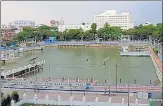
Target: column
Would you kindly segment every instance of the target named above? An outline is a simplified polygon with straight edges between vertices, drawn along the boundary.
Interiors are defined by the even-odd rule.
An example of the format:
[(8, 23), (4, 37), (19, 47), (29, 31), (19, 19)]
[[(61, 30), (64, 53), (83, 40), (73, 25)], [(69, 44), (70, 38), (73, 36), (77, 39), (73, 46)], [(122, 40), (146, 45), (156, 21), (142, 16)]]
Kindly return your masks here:
[(23, 100), (27, 99), (26, 98), (26, 94), (24, 92), (23, 94)]
[(83, 96), (82, 101), (82, 106), (85, 106), (86, 98), (87, 97)]
[(136, 97), (135, 104), (137, 106), (138, 106), (138, 99)]
[(11, 101), (11, 106), (15, 106), (15, 103), (13, 99)]
[(45, 97), (46, 105), (48, 105), (49, 99), (48, 93)]
[(99, 106), (99, 101), (97, 96), (95, 99), (95, 106)]
[(69, 77), (68, 79), (68, 84), (69, 82)]
[(58, 105), (62, 104), (61, 103), (61, 97), (62, 96), (58, 95)]
[(79, 77), (78, 79), (78, 83), (80, 81)]
[(73, 106), (73, 96), (71, 96), (70, 99), (70, 106)]
[(109, 106), (111, 106), (112, 102), (111, 103), (111, 98), (110, 96), (108, 102)]
[(38, 97), (36, 93), (33, 98), (34, 100), (34, 104), (37, 104), (37, 101)]
[(124, 98), (122, 98), (122, 106), (126, 106), (124, 104)]

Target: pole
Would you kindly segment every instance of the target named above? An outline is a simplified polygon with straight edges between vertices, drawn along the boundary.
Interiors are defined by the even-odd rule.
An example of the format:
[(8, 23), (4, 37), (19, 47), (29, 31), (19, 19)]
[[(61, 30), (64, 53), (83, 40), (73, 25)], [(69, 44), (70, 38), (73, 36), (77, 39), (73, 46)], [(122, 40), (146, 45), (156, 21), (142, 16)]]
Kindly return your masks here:
[(84, 97), (85, 95), (85, 88), (84, 90)]
[(128, 82), (128, 106), (129, 106), (129, 89), (130, 79)]
[(116, 92), (117, 90), (117, 64), (115, 65), (116, 69)]
[(71, 88), (72, 84), (70, 84), (71, 92), (70, 93), (72, 97), (72, 86)]

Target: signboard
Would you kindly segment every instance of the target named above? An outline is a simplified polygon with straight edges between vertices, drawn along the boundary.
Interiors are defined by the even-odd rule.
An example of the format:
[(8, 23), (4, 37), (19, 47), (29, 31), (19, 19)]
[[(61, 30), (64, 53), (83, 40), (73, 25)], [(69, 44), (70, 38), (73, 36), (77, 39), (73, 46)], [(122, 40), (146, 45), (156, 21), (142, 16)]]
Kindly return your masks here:
[(145, 92), (143, 94), (143, 99), (148, 99), (148, 94), (149, 93)]
[(129, 96), (134, 96), (134, 93), (129, 93)]
[(143, 92), (138, 92), (137, 94), (137, 98), (143, 98)]
[(148, 98), (151, 98), (152, 97), (152, 93), (148, 93)]
[(138, 92), (137, 94), (137, 98), (149, 99), (148, 98), (148, 93), (146, 92)]

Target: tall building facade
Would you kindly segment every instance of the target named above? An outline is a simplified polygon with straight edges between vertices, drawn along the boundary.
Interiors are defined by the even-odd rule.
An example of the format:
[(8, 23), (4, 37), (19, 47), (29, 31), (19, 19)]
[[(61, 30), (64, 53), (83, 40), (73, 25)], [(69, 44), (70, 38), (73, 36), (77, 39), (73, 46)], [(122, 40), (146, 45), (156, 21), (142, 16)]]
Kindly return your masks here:
[(15, 20), (17, 21), (12, 21), (11, 24), (13, 26), (18, 27), (16, 28), (21, 27), (35, 27), (35, 21), (23, 20)]
[(126, 30), (132, 28), (134, 28), (134, 23), (131, 23), (130, 16), (129, 12), (124, 12), (119, 14), (115, 11), (117, 10), (106, 10), (105, 12), (98, 15), (94, 15), (94, 23), (98, 24), (97, 25), (97, 28), (102, 28), (106, 22), (111, 26), (117, 26), (122, 28), (120, 29)]

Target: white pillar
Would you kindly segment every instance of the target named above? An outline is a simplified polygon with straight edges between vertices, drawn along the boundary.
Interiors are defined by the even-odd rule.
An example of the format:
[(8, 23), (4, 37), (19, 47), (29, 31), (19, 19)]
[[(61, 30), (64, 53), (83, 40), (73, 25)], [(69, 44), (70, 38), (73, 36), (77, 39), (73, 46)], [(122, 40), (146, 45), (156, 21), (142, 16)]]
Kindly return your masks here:
[(86, 98), (87, 97), (83, 96), (82, 101), (82, 106), (85, 106)]
[(90, 82), (88, 78), (87, 82)]
[(122, 106), (124, 106), (124, 98), (122, 98)]
[(73, 106), (73, 96), (71, 96), (70, 99), (70, 106)]
[(79, 77), (78, 79), (78, 83), (80, 81)]
[(45, 97), (46, 105), (48, 105), (49, 99), (48, 93)]
[(11, 106), (15, 106), (15, 103), (13, 99), (11, 101)]
[(23, 94), (23, 100), (27, 99), (26, 98), (26, 94), (24, 92)]
[(97, 96), (95, 99), (95, 106), (99, 106), (99, 101)]
[(37, 102), (38, 97), (36, 93), (33, 98), (34, 100), (34, 104), (38, 103)]
[(59, 94), (58, 96), (58, 105), (60, 105), (61, 100), (61, 96)]
[(110, 96), (108, 102), (109, 106), (111, 106), (112, 102), (111, 103), (111, 98)]
[(136, 97), (135, 104), (137, 106), (138, 106), (138, 99)]
[(68, 79), (68, 84), (69, 82), (69, 77)]
[(155, 39), (154, 41), (154, 48), (156, 46)]

